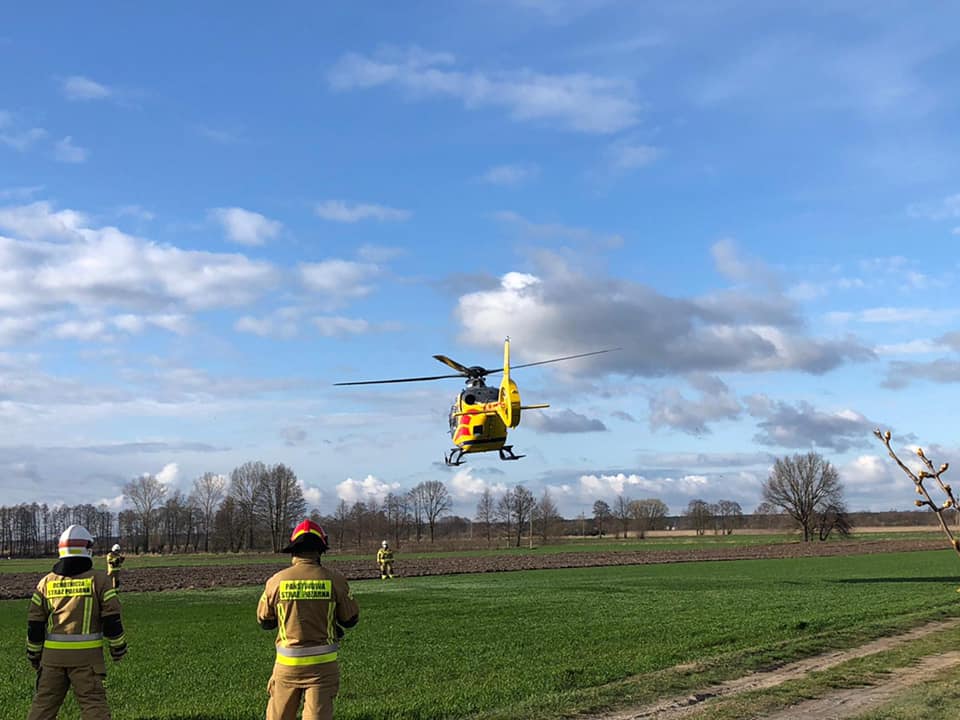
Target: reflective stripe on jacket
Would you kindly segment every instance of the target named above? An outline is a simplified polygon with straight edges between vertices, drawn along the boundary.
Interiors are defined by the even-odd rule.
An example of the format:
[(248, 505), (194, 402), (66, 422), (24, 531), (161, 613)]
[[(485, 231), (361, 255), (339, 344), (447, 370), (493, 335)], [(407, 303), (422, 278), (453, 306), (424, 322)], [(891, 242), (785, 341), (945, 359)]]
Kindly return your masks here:
[[(121, 611), (118, 593), (104, 572), (92, 569), (78, 575), (69, 577), (51, 573), (41, 579), (31, 599), (27, 620), (45, 623), (46, 632), (42, 645), (42, 664), (55, 667), (103, 666), (103, 619), (112, 615), (119, 615)], [(114, 638), (108, 638), (109, 644), (115, 646), (125, 643), (124, 635)], [(38, 643), (28, 642), (28, 648), (37, 649)]]
[(358, 615), (359, 609), (350, 592), (349, 585), (342, 574), (324, 566), (316, 559), (294, 556), (291, 567), (278, 572), (268, 580), (257, 607), (257, 622), (277, 620), (276, 652), (276, 665), (293, 669), (336, 662), (338, 653), (336, 623), (349, 621)]

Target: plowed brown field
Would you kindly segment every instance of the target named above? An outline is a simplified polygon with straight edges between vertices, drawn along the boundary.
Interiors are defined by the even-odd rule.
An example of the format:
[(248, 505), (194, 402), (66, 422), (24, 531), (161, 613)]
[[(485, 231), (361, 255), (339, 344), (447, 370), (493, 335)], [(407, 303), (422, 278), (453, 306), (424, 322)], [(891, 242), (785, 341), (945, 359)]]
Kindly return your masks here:
[[(549, 553), (517, 556), (494, 555), (475, 557), (397, 558), (395, 569), (397, 575), (403, 577), (548, 569), (755, 559), (779, 559), (803, 557), (854, 555), (933, 550), (944, 549), (944, 539), (880, 540), (876, 541), (788, 543), (717, 548), (692, 548), (683, 550)], [(137, 568), (124, 569), (121, 588), (125, 591), (155, 591), (262, 585), (270, 575), (289, 564), (285, 557), (279, 557), (276, 564), (224, 566)], [(39, 577), (37, 573), (13, 573), (0, 575), (0, 600), (30, 597)], [(379, 578), (379, 574), (374, 561), (344, 561), (330, 558), (324, 561), (344, 573), (351, 580)]]

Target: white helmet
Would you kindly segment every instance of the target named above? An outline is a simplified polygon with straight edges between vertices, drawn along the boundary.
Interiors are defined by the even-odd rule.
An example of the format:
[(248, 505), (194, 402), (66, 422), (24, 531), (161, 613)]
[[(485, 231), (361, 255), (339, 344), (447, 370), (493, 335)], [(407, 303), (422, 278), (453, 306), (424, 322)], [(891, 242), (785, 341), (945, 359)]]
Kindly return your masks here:
[(63, 558), (70, 557), (92, 557), (91, 549), (94, 542), (92, 535), (83, 526), (77, 525), (70, 525), (60, 536), (58, 544), (59, 557)]
[(381, 545), (383, 548), (387, 548), (388, 546), (388, 542), (385, 540), (384, 539), (381, 543)]
[(121, 548), (119, 544), (114, 544), (111, 549), (112, 552), (120, 552)]

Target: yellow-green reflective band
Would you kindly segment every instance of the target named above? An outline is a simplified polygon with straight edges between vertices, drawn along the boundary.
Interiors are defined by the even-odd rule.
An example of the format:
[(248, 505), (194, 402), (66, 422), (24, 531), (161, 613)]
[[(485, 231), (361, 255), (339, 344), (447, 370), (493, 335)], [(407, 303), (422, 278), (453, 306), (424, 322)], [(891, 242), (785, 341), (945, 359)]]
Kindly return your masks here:
[(84, 616), (82, 628), (82, 632), (85, 634), (90, 634), (92, 615), (93, 601), (92, 597), (87, 598), (83, 598), (84, 610)]
[(114, 597), (118, 596), (118, 591), (114, 589), (110, 589), (104, 593), (103, 600), (106, 601), (111, 599)]
[(286, 616), (285, 610), (283, 605), (278, 605), (276, 608), (276, 612), (278, 620), (278, 635), (281, 642), (286, 642), (286, 632), (285, 628)]
[(276, 657), (276, 663), (289, 666), (305, 666), (332, 662), (337, 660), (337, 652), (327, 654), (301, 657), (288, 657), (278, 654)]
[(31, 598), (31, 602), (36, 605), (42, 607), (43, 604), (41, 596), (35, 592)]
[(26, 646), (28, 651), (35, 652), (39, 652), (43, 647), (42, 643), (35, 643), (27, 642)]
[(68, 641), (70, 642), (45, 640), (44, 644), (44, 648), (58, 650), (75, 650), (96, 649), (102, 647), (102, 640), (90, 641)]
[(116, 647), (122, 645), (126, 643), (125, 634), (115, 638), (107, 638), (108, 642), (111, 647)]

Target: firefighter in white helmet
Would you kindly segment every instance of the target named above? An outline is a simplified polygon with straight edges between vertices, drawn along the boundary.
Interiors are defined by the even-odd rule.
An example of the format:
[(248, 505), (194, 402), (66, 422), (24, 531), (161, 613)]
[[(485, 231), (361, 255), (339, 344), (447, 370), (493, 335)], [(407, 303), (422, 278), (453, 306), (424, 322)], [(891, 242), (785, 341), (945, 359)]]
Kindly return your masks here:
[(359, 610), (343, 574), (321, 564), (321, 556), (328, 548), (327, 537), (322, 527), (307, 518), (293, 529), (289, 545), (283, 551), (293, 554), (291, 567), (280, 571), (268, 579), (257, 609), (257, 619), (263, 630), (277, 629), (275, 665), (268, 686), (269, 699), (266, 714), (267, 720), (294, 720), (303, 702), (302, 720), (331, 720), (333, 716), (333, 700), (339, 691), (338, 645), (345, 628), (353, 627), (358, 622)]
[(111, 578), (114, 588), (120, 587), (120, 575), (121, 567), (125, 559), (121, 552), (121, 548), (119, 544), (114, 544), (106, 557), (107, 569), (107, 575)]
[(105, 668), (104, 653), (105, 640), (114, 661), (120, 661), (127, 651), (118, 593), (102, 570), (93, 570), (92, 552), (93, 538), (83, 526), (71, 525), (60, 535), (58, 547), (60, 558), (50, 573), (40, 580), (32, 597), (28, 612), (27, 657), (37, 672), (36, 691), (27, 720), (55, 720), (68, 689), (72, 687), (84, 720), (111, 720), (104, 687)]
[(377, 561), (380, 571), (381, 581), (388, 578), (393, 579), (393, 551), (390, 549), (387, 541), (383, 540), (377, 554)]

